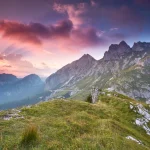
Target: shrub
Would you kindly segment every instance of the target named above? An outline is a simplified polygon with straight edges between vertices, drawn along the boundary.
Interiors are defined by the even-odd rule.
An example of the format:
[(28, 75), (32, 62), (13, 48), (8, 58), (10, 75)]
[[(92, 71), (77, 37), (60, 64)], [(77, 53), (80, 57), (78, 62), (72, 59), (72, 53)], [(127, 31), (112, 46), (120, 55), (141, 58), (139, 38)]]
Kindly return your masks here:
[(29, 146), (35, 144), (38, 140), (39, 136), (38, 135), (38, 131), (36, 126), (32, 125), (31, 125), (25, 129), (23, 133), (22, 138), (21, 145), (25, 146)]
[(92, 97), (90, 93), (86, 99), (86, 102), (92, 103)]

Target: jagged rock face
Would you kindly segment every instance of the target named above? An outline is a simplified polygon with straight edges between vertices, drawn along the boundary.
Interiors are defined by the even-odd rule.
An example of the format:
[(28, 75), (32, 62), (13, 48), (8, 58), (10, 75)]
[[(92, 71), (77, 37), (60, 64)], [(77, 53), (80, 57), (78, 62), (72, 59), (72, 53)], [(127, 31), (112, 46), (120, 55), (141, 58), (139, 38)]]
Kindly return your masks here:
[(150, 50), (150, 43), (142, 42), (137, 42), (139, 43), (134, 43), (133, 48), (132, 46), (133, 51), (145, 51)]
[(46, 89), (56, 89), (57, 87), (61, 87), (69, 83), (70, 82), (74, 83), (72, 82), (76, 81), (75, 82), (79, 80), (80, 80), (86, 76), (89, 71), (97, 62), (94, 58), (87, 54), (87, 55), (82, 56), (79, 60), (75, 61), (72, 63), (67, 65), (58, 71), (54, 74), (53, 74), (49, 77), (47, 78), (46, 83)]
[(113, 44), (110, 46), (108, 51), (106, 53), (105, 51), (104, 58), (103, 59), (107, 61), (116, 60), (120, 59), (121, 57), (119, 56), (122, 56), (127, 53), (130, 52), (131, 49), (129, 45), (127, 45), (123, 40), (119, 45), (115, 44)]
[(150, 57), (147, 57), (144, 62), (144, 66), (150, 66)]
[(120, 75), (118, 77), (114, 77), (111, 81), (108, 82), (109, 86), (116, 90), (117, 91), (123, 94), (125, 94), (135, 99), (145, 100), (149, 100), (150, 98), (150, 67), (149, 58), (149, 54), (146, 55), (144, 54), (145, 57), (141, 57), (137, 62), (126, 70), (126, 69), (121, 71)]
[[(100, 88), (113, 88), (117, 91), (124, 94), (137, 99), (141, 99), (146, 100), (150, 99), (150, 56), (149, 43), (143, 43), (139, 42), (131, 48), (123, 41), (119, 44), (110, 45), (109, 49), (101, 60), (96, 60), (89, 55), (85, 55), (78, 60), (72, 63), (67, 65), (46, 79), (46, 90), (57, 89), (70, 89), (74, 90), (75, 89), (89, 91), (93, 86), (97, 86)], [(73, 92), (77, 95), (84, 93), (82, 92)], [(143, 48), (140, 52), (138, 47)]]

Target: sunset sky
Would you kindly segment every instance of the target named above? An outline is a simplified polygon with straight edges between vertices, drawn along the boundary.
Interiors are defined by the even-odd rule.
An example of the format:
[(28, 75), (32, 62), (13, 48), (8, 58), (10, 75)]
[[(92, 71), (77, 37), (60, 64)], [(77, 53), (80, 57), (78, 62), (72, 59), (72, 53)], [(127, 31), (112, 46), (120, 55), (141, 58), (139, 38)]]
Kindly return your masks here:
[(99, 59), (103, 57), (105, 51), (108, 50), (110, 44), (118, 43), (124, 39), (131, 47), (134, 42), (141, 41), (150, 42), (150, 0), (0, 0), (0, 73), (10, 73), (22, 77), (32, 73), (34, 73), (44, 77), (48, 76), (63, 66), (79, 58), (84, 54), (90, 53), (95, 59)]

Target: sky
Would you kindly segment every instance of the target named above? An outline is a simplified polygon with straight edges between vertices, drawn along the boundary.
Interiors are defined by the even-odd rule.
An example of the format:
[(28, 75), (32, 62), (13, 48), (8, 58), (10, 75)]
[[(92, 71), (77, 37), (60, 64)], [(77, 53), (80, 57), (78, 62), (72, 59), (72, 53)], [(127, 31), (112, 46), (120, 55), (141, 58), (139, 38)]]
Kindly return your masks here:
[(112, 44), (118, 43), (123, 40), (127, 42), (131, 47), (135, 41), (136, 42), (141, 41), (150, 42), (149, 36), (150, 34), (150, 0), (0, 0), (0, 73), (10, 73), (19, 77), (23, 77), (29, 74), (35, 73), (42, 77), (46, 77), (53, 73), (65, 65), (79, 58), (84, 54), (89, 54), (96, 59), (99, 59), (103, 57), (105, 51), (107, 51), (111, 43)]

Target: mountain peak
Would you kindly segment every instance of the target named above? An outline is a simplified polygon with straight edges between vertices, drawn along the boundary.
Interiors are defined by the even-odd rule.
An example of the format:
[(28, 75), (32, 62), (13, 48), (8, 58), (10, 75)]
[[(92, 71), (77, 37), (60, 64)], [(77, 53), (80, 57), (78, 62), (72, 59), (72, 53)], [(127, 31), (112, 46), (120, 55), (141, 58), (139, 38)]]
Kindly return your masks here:
[(47, 90), (51, 89), (55, 89), (59, 87), (63, 88), (61, 87), (67, 86), (76, 82), (80, 79), (84, 78), (89, 72), (92, 67), (96, 64), (97, 60), (95, 60), (92, 56), (88, 54), (84, 54), (81, 58), (65, 66), (59, 70), (54, 74), (50, 75), (46, 80), (46, 88)]
[(120, 45), (124, 45), (127, 46), (125, 45), (129, 46), (128, 45), (125, 41), (121, 41), (119, 44), (120, 47)]
[(148, 42), (142, 42), (138, 41), (140, 42), (134, 43), (133, 48), (132, 46), (133, 51), (139, 51), (150, 50), (150, 43)]
[(5, 73), (1, 74), (0, 75), (0, 82), (13, 82), (18, 80), (18, 78), (12, 74), (8, 74)]
[(94, 59), (91, 55), (87, 54), (85, 54), (80, 58), (90, 58)]
[(28, 75), (24, 78), (29, 77), (27, 78), (32, 77), (40, 77), (38, 75), (34, 74), (30, 74)]
[(130, 46), (124, 41), (122, 41), (118, 44), (114, 44), (110, 45), (109, 49), (106, 53), (105, 51), (104, 57), (104, 60), (117, 60), (121, 58), (120, 56), (124, 55), (126, 53), (130, 52), (130, 48), (131, 50)]
[(22, 79), (40, 79), (40, 77), (38, 75), (34, 74), (30, 74), (26, 76)]
[(78, 61), (82, 60), (83, 61), (96, 61), (92, 56), (88, 54), (84, 54)]

